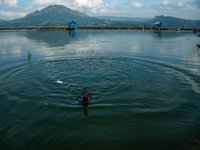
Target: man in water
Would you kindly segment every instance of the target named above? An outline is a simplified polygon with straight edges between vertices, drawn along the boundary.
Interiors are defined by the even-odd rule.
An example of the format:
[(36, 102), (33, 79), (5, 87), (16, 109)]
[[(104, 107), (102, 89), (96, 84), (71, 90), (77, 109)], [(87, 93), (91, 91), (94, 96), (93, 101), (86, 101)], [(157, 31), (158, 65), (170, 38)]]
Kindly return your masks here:
[(83, 103), (89, 102), (88, 101), (88, 95), (89, 94), (85, 93), (83, 99)]

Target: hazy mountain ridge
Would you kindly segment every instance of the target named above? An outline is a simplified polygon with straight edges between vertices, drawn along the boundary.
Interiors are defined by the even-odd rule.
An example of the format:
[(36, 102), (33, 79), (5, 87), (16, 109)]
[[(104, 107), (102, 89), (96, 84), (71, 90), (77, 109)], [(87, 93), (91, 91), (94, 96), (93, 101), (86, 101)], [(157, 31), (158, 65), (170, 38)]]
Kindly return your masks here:
[(123, 17), (109, 16), (92, 16), (99, 19), (105, 19), (115, 21), (127, 21), (136, 22), (134, 21), (139, 22), (146, 22), (151, 20), (153, 18), (146, 18), (134, 17), (136, 18), (128, 17)]
[(8, 21), (10, 20), (6, 20), (0, 19), (0, 22), (4, 21)]
[(180, 27), (184, 26), (182, 27), (198, 28), (200, 27), (200, 20), (190, 20), (179, 18), (174, 17), (170, 16), (166, 16), (160, 15), (162, 16), (156, 16), (151, 20), (147, 22), (149, 23), (162, 22), (164, 28), (165, 27)]
[[(9, 21), (4, 20), (0, 20), (0, 27), (24, 27), (33, 26), (31, 27), (38, 26), (68, 26), (68, 22), (72, 20), (73, 20), (77, 23), (76, 26), (126, 26), (143, 27), (144, 25), (147, 27), (153, 27), (154, 23), (157, 22), (161, 22), (163, 23), (163, 27), (182, 27), (199, 28), (200, 26), (200, 20), (189, 20), (167, 16), (155, 16), (153, 19), (149, 20), (149, 18), (137, 18), (123, 17), (119, 17), (107, 16), (107, 19), (101, 19), (105, 17), (105, 16), (94, 18), (96, 17), (91, 17), (83, 13), (73, 10), (62, 5), (52, 5), (45, 8), (40, 11), (36, 11), (27, 15), (24, 17)], [(121, 20), (122, 21), (117, 21), (117, 20)]]

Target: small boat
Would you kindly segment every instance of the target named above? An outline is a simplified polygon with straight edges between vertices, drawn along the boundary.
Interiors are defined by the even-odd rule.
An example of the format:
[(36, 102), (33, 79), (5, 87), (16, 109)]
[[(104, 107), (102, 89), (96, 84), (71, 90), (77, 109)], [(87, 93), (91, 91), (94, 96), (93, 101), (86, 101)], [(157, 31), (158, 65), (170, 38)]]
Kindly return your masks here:
[[(84, 105), (90, 104), (91, 102), (89, 95), (87, 91), (87, 87), (86, 86), (80, 95), (78, 99), (79, 104)], [(85, 102), (83, 102), (84, 97), (86, 99), (88, 100)]]

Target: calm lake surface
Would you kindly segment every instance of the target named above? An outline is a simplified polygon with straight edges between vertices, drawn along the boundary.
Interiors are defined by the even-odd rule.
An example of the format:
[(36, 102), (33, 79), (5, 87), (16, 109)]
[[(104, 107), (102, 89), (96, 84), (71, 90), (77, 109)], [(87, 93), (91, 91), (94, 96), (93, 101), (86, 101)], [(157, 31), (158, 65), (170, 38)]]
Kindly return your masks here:
[[(76, 30), (75, 33), (62, 30), (20, 30), (16, 31), (0, 31), (0, 150), (21, 149), (25, 150), (30, 149), (89, 149), (94, 150), (111, 149), (115, 150), (128, 149), (200, 149), (200, 52), (196, 45), (200, 40), (197, 35), (190, 32), (162, 31), (157, 35), (153, 31), (131, 30)], [(86, 86), (92, 103), (87, 106), (83, 106), (78, 103), (78, 97)], [(29, 58), (27, 51), (30, 51), (31, 55)], [(55, 83), (59, 80), (64, 83)]]

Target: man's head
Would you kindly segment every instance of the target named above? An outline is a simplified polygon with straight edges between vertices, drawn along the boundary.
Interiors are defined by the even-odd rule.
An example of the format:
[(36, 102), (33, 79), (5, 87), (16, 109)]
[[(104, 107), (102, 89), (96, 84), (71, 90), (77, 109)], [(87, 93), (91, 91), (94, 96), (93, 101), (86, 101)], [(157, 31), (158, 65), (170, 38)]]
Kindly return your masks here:
[(86, 92), (84, 95), (84, 98), (88, 99), (86, 98), (88, 98), (88, 94)]

